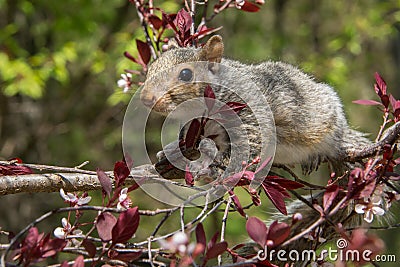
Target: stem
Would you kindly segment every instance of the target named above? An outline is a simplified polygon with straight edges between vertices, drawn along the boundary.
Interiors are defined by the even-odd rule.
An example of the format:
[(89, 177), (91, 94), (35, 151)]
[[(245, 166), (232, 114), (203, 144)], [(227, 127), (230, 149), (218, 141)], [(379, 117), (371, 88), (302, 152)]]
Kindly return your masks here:
[[(221, 236), (220, 240), (221, 242), (224, 241), (225, 232), (226, 228), (226, 224), (228, 216), (230, 206), (232, 202), (232, 197), (229, 197), (227, 201), (226, 207), (224, 213), (222, 220), (221, 232)], [(219, 255), (218, 258), (218, 265), (221, 265), (222, 263), (222, 255)]]

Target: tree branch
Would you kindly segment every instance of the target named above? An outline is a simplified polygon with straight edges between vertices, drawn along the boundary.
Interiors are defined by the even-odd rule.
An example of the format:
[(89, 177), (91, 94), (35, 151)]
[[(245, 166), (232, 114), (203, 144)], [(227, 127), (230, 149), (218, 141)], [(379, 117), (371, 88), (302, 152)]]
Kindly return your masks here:
[(362, 149), (356, 150), (346, 151), (346, 155), (344, 159), (344, 161), (349, 162), (355, 162), (374, 155), (379, 154), (383, 151), (383, 147), (386, 145), (392, 145), (399, 139), (400, 135), (400, 121), (399, 121), (385, 131), (382, 138), (378, 142), (374, 143), (369, 146), (361, 148)]

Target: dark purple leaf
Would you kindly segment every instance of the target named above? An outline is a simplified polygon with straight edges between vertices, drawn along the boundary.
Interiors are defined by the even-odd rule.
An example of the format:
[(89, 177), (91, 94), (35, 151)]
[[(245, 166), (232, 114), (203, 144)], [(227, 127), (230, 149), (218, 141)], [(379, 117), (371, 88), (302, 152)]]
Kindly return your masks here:
[(155, 15), (150, 15), (148, 18), (150, 22), (154, 27), (157, 31), (158, 30), (163, 26), (163, 24), (162, 20)]
[(49, 239), (48, 242), (45, 243), (42, 248), (42, 253), (41, 257), (44, 258), (51, 257), (55, 255), (60, 251), (67, 245), (67, 241), (63, 239), (55, 238), (57, 239)]
[(226, 241), (222, 241), (222, 242), (217, 243), (213, 245), (210, 249), (207, 250), (206, 255), (206, 259), (210, 259), (218, 257), (221, 254), (227, 250), (228, 245)]
[(200, 129), (200, 123), (197, 119), (193, 119), (186, 134), (185, 141), (186, 148), (193, 148), (197, 140), (196, 140), (198, 136)]
[(218, 238), (219, 234), (219, 232), (216, 232), (212, 237), (208, 243), (207, 245), (207, 249), (209, 249), (213, 246), (214, 246)]
[(192, 19), (190, 15), (186, 10), (182, 8), (177, 14), (174, 21), (174, 25), (178, 28), (180, 33), (183, 35), (187, 32), (190, 31), (191, 23), (192, 23)]
[(121, 253), (114, 250), (110, 250), (108, 254), (108, 255), (111, 259), (118, 260), (125, 262), (130, 262), (135, 260), (139, 258), (142, 254), (141, 250), (137, 252)]
[(122, 185), (128, 176), (129, 176), (130, 172), (128, 167), (124, 161), (119, 161), (115, 163), (114, 168), (114, 178), (116, 182), (116, 187), (118, 187)]
[(149, 46), (146, 42), (143, 42), (137, 39), (136, 38), (136, 43), (139, 54), (143, 64), (144, 64), (144, 67), (146, 67), (150, 60), (151, 56), (151, 54)]
[(387, 94), (387, 87), (386, 83), (382, 77), (380, 76), (378, 72), (375, 72), (375, 77), (376, 83), (374, 87), (375, 87), (375, 91), (378, 95), (380, 97)]
[(381, 101), (384, 107), (386, 108), (388, 107), (390, 102), (389, 97), (388, 95), (384, 95), (382, 96), (381, 97)]
[(75, 260), (73, 265), (71, 266), (74, 267), (85, 267), (84, 261), (84, 257), (81, 255), (79, 255)]
[(167, 28), (168, 26), (176, 33), (178, 33), (178, 29), (176, 27), (174, 23), (175, 17), (176, 19), (176, 14), (167, 14), (163, 12), (162, 15), (162, 17), (163, 27)]
[(196, 239), (197, 243), (202, 244), (204, 247), (205, 249), (206, 245), (206, 237), (203, 225), (201, 224), (203, 223), (199, 223), (196, 227), (196, 231), (195, 229), (196, 235)]
[(185, 179), (186, 185), (193, 186), (194, 186), (194, 178), (191, 172), (190, 171), (188, 166), (186, 166), (185, 173)]
[(214, 92), (211, 87), (210, 85), (207, 85), (206, 89), (205, 87), (204, 95), (205, 103), (208, 109), (208, 111), (211, 111), (215, 103), (215, 96)]
[(250, 217), (246, 223), (246, 230), (250, 238), (262, 247), (264, 248), (267, 238), (267, 228), (264, 222), (261, 221), (261, 220), (256, 217)]
[(271, 161), (272, 157), (268, 157), (265, 161), (260, 164), (255, 172), (256, 173), (257, 173), (263, 169), (264, 169), (267, 164)]
[(240, 202), (238, 197), (236, 196), (232, 190), (229, 190), (229, 194), (230, 194), (234, 204), (239, 213), (240, 214), (244, 217), (246, 217), (246, 215)]
[(239, 113), (240, 111), (246, 107), (247, 107), (247, 104), (236, 102), (228, 102), (227, 104), (235, 113)]
[(276, 246), (280, 244), (287, 239), (290, 234), (290, 227), (288, 224), (284, 223), (279, 223), (276, 221), (274, 221), (270, 226), (268, 232), (268, 236), (267, 238), (268, 240), (272, 240), (274, 242), (274, 246)]
[(96, 170), (99, 181), (102, 187), (102, 188), (106, 194), (110, 197), (112, 189), (112, 184), (110, 179), (106, 173), (100, 169), (98, 167), (97, 170)]
[(328, 186), (327, 187), (323, 197), (323, 203), (324, 211), (327, 211), (332, 204), (333, 200), (335, 199), (339, 192), (339, 186), (335, 184), (332, 184)]
[(98, 216), (96, 224), (96, 228), (100, 238), (105, 242), (110, 241), (112, 238), (112, 230), (113, 228), (116, 224), (117, 220), (115, 216), (108, 212), (103, 212)]
[(363, 105), (378, 105), (382, 106), (382, 103), (381, 103), (377, 101), (371, 100), (354, 100), (356, 101), (352, 101), (352, 103)]
[(82, 245), (88, 253), (89, 257), (92, 258), (96, 255), (96, 247), (93, 242), (87, 239), (85, 239), (82, 241)]
[(129, 53), (130, 52), (125, 51), (124, 54), (125, 57), (132, 61), (136, 63), (138, 63), (138, 60)]
[[(0, 164), (0, 176), (5, 175), (20, 175), (31, 174), (34, 172), (28, 167), (12, 164)], [(20, 164), (24, 162), (19, 158), (13, 158), (7, 161), (12, 161)]]
[(245, 1), (243, 5), (239, 8), (242, 10), (248, 12), (255, 12), (259, 11), (260, 7), (248, 1)]
[(273, 204), (282, 214), (287, 215), (286, 204), (285, 206), (284, 198), (288, 196), (284, 194), (281, 192), (285, 192), (285, 189), (277, 184), (270, 183), (263, 181), (265, 182), (261, 184), (267, 196), (271, 201)]
[(264, 181), (273, 182), (274, 182), (278, 184), (282, 187), (286, 189), (290, 189), (291, 190), (300, 188), (304, 187), (304, 185), (298, 182), (294, 181), (284, 178), (277, 176), (267, 176), (266, 180)]
[(35, 227), (31, 227), (33, 228), (30, 228), (27, 235), (24, 240), (24, 246), (31, 248), (35, 246), (36, 246), (37, 243), (39, 239), (39, 233), (37, 228)]
[(124, 156), (123, 160), (127, 166), (129, 170), (130, 169), (133, 167), (134, 162), (131, 156), (127, 153), (125, 153)]
[(127, 241), (133, 236), (137, 229), (139, 224), (140, 218), (138, 210), (138, 207), (128, 209), (120, 214), (116, 224), (115, 225), (112, 230), (112, 238), (113, 244), (119, 243), (123, 243)]

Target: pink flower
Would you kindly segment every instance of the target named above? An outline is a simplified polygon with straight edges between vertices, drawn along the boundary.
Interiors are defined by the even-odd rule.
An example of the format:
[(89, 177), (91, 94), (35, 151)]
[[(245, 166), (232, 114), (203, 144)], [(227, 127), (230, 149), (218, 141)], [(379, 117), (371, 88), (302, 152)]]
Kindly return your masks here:
[(118, 80), (117, 83), (120, 88), (124, 89), (124, 93), (125, 93), (131, 89), (132, 83), (132, 75), (131, 73), (127, 73), (125, 74), (121, 74), (121, 79)]
[[(68, 222), (66, 218), (62, 218), (61, 222), (63, 227), (57, 227), (54, 231), (53, 233), (55, 237), (62, 239), (64, 239), (68, 236), (67, 235), (71, 233), (72, 227), (70, 223)], [(72, 231), (72, 235), (82, 235), (82, 231), (78, 229), (76, 229)], [(73, 241), (77, 241), (75, 240), (73, 239)]]
[(60, 191), (60, 195), (64, 200), (66, 202), (70, 203), (72, 207), (73, 206), (80, 206), (85, 205), (91, 201), (91, 197), (86, 195), (88, 194), (87, 193), (83, 193), (79, 198), (77, 195), (78, 194), (66, 193), (61, 187)]
[(119, 200), (117, 206), (118, 209), (125, 210), (129, 208), (132, 204), (132, 202), (128, 195), (127, 194), (128, 188), (123, 188), (120, 193), (119, 196)]
[(357, 204), (356, 203), (355, 210), (358, 214), (364, 214), (364, 220), (370, 224), (373, 220), (374, 215), (382, 216), (385, 212), (385, 210), (381, 207), (382, 199), (380, 196), (374, 196), (370, 199), (368, 198), (364, 200), (366, 202)]

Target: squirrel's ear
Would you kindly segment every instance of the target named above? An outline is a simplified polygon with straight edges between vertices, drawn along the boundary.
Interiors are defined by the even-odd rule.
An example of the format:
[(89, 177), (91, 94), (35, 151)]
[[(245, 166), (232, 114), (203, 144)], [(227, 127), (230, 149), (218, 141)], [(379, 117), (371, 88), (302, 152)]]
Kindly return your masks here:
[(167, 50), (171, 50), (174, 49), (179, 48), (179, 46), (176, 40), (174, 39), (176, 38), (172, 38), (170, 39), (169, 40), (167, 46)]
[(224, 45), (222, 40), (222, 36), (216, 35), (211, 37), (203, 47), (201, 50), (200, 55), (200, 59), (203, 60), (216, 63), (220, 63), (222, 58), (224, 49)]

